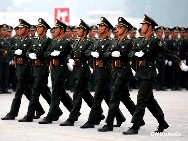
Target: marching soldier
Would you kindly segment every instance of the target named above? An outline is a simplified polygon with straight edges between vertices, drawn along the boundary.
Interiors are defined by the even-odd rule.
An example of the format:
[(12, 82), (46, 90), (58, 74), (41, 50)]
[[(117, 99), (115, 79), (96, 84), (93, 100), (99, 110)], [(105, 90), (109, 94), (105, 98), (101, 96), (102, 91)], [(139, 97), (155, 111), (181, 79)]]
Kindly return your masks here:
[[(96, 25), (92, 25), (90, 28), (91, 30), (89, 32), (89, 36), (92, 42), (95, 42), (95, 40), (98, 40), (98, 35), (97, 30), (98, 32), (98, 27)], [(95, 91), (95, 84), (96, 86), (95, 77), (95, 73), (92, 73), (90, 77), (89, 83), (89, 87), (90, 91), (91, 92)], [(89, 65), (93, 70), (93, 59), (90, 55), (89, 61)]]
[(159, 124), (158, 128), (155, 132), (162, 132), (169, 127), (168, 123), (165, 121), (164, 114), (161, 108), (155, 99), (152, 90), (155, 83), (155, 81), (157, 74), (155, 64), (155, 62), (158, 56), (158, 54), (160, 54), (164, 55), (167, 59), (171, 60), (180, 66), (180, 68), (184, 71), (188, 71), (188, 66), (185, 65), (177, 56), (170, 53), (163, 47), (163, 42), (159, 39), (153, 35), (153, 31), (154, 27), (159, 25), (154, 21), (154, 20), (146, 15), (145, 15), (142, 24), (141, 30), (144, 37), (140, 43), (134, 46), (129, 54), (129, 58), (134, 56), (138, 58), (139, 58), (139, 64), (138, 69), (136, 72), (136, 77), (140, 84), (137, 98), (137, 102), (136, 109), (133, 115), (131, 123), (132, 122), (133, 123), (132, 127), (125, 132), (123, 132), (124, 135), (137, 134), (142, 124), (144, 115), (145, 113), (145, 108), (147, 107), (152, 114), (157, 120)]
[(62, 114), (63, 113), (59, 113), (59, 108), (60, 100), (62, 99), (63, 104), (67, 107), (69, 111), (71, 111), (73, 106), (71, 97), (65, 92), (65, 81), (67, 78), (68, 73), (67, 58), (69, 54), (72, 49), (71, 44), (71, 42), (65, 38), (65, 34), (67, 25), (61, 22), (57, 19), (56, 18), (55, 31), (55, 35), (56, 39), (53, 40), (47, 50), (44, 54), (44, 55), (46, 58), (50, 58), (51, 77), (52, 81), (52, 98), (48, 114), (47, 115), (43, 120), (39, 121), (39, 124), (51, 124), (55, 117), (56, 121)]
[[(132, 41), (133, 42), (137, 42), (138, 39), (139, 41), (139, 36), (137, 39), (136, 36), (137, 28), (135, 27), (133, 27), (129, 29), (129, 37)], [(132, 77), (132, 78), (129, 84), (130, 84), (130, 88), (137, 89), (138, 87), (138, 83), (135, 78), (136, 77)], [(138, 62), (137, 61), (133, 59), (134, 60), (130, 60), (132, 61), (130, 62), (133, 69), (134, 70), (136, 70), (136, 66)]]
[(70, 54), (71, 58), (70, 60), (69, 58), (69, 63), (73, 65), (73, 75), (75, 83), (75, 91), (73, 95), (73, 105), (74, 105), (72, 110), (70, 113), (69, 117), (65, 122), (60, 124), (60, 126), (74, 126), (74, 122), (77, 120), (80, 115), (80, 110), (82, 102), (82, 97), (91, 109), (93, 102), (93, 97), (89, 91), (88, 86), (88, 84), (91, 72), (90, 73), (90, 68), (88, 64), (89, 57), (85, 55), (86, 50), (91, 46), (92, 42), (89, 41), (87, 37), (88, 32), (89, 34), (90, 27), (81, 19), (77, 30), (78, 34), (79, 40), (74, 43), (73, 48), (73, 49)]
[[(51, 39), (47, 37), (46, 38), (46, 33), (49, 28), (50, 30), (50, 26), (41, 18), (38, 19), (37, 31), (38, 37), (35, 37), (34, 40), (33, 45), (27, 50), (27, 54), (30, 59), (31, 59), (32, 63), (32, 74), (34, 78), (34, 84), (32, 90), (32, 98), (30, 102), (29, 103), (27, 114), (25, 117), (17, 121), (22, 122), (32, 122), (33, 120), (33, 116), (37, 108), (37, 104), (39, 101), (39, 97), (41, 93), (42, 95), (49, 105), (50, 105), (51, 101), (51, 94), (49, 89), (47, 86), (48, 80), (48, 76), (49, 72), (47, 63), (44, 57), (44, 53), (50, 44), (51, 43)], [(38, 116), (40, 116), (44, 114), (44, 112), (42, 113), (37, 113)], [(49, 92), (44, 92), (42, 91), (47, 91)], [(60, 112), (61, 113), (62, 113), (61, 109)]]
[[(110, 31), (113, 27), (109, 21), (104, 17), (101, 17), (101, 21), (99, 25), (98, 33), (100, 37), (100, 39), (95, 41), (91, 47), (86, 51), (86, 54), (88, 57), (91, 56), (93, 57), (93, 61), (95, 73), (96, 80), (97, 82), (95, 90), (94, 101), (94, 103), (89, 114), (89, 117), (87, 122), (79, 128), (94, 128), (94, 124), (95, 124), (97, 120), (100, 124), (101, 119), (102, 121), (103, 119), (101, 115), (102, 113), (101, 108), (101, 104), (103, 100), (103, 98), (108, 106), (111, 94), (111, 85), (109, 85), (109, 81), (110, 83), (112, 78), (111, 74), (110, 65), (110, 60), (105, 59), (104, 57), (104, 53), (111, 44), (111, 41), (109, 37), (109, 33)], [(121, 127), (121, 123), (125, 121), (126, 120), (118, 108), (118, 111), (116, 117)]]
[[(30, 81), (31, 77), (31, 66), (30, 62), (27, 57), (26, 53), (28, 49), (32, 46), (33, 41), (30, 37), (29, 39), (29, 32), (30, 24), (25, 21), (22, 19), (19, 20), (20, 24), (18, 25), (19, 29), (20, 37), (15, 44), (11, 47), (10, 52), (12, 56), (16, 56), (14, 58), (15, 62), (17, 79), (18, 80), (17, 85), (15, 96), (12, 102), (11, 108), (10, 111), (5, 117), (1, 118), (3, 120), (14, 120), (18, 115), (19, 110), (21, 102), (22, 95), (24, 94), (27, 98), (29, 100), (31, 100), (31, 92), (32, 86)], [(37, 108), (36, 108), (39, 113), (43, 113), (44, 111), (44, 110), (38, 101), (37, 106)]]
[(107, 125), (102, 126), (104, 127), (98, 129), (99, 132), (104, 132), (113, 131), (113, 126), (114, 118), (116, 117), (119, 107), (120, 101), (122, 101), (132, 116), (136, 108), (134, 102), (131, 100), (128, 87), (128, 82), (132, 77), (131, 67), (130, 62), (130, 58), (128, 58), (128, 52), (129, 54), (131, 47), (132, 49), (132, 41), (129, 39), (127, 37), (129, 31), (132, 27), (133, 26), (122, 17), (118, 17), (118, 25), (116, 25), (117, 30), (117, 34), (119, 38), (112, 41), (112, 45), (108, 48), (104, 55), (105, 55), (106, 58), (111, 59), (112, 68), (113, 74), (115, 77), (112, 94), (111, 97), (109, 104), (109, 108), (108, 113), (106, 120)]

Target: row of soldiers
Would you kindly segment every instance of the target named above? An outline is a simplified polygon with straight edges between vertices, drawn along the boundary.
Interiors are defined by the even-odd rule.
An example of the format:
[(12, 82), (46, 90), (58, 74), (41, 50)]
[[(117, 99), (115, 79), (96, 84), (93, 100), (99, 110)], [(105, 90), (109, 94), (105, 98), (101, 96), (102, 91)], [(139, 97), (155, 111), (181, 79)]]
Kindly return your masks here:
[[(20, 105), (23, 93), (29, 101), (27, 114), (21, 119), (17, 121), (22, 122), (31, 122), (35, 119), (40, 118), (45, 112), (39, 101), (40, 94), (48, 103), (50, 108), (46, 116), (38, 124), (50, 124), (58, 119), (63, 114), (59, 106), (61, 101), (70, 112), (68, 119), (59, 126), (73, 126), (81, 114), (80, 111), (83, 99), (91, 109), (89, 115), (87, 122), (80, 127), (81, 129), (89, 128), (93, 128), (101, 122), (105, 118), (101, 104), (104, 99), (109, 108), (106, 123), (103, 127), (98, 129), (99, 132), (104, 132), (113, 131), (113, 127), (120, 127), (126, 119), (119, 108), (120, 100), (124, 104), (133, 117), (132, 120), (133, 126), (122, 134), (137, 134), (140, 127), (145, 125), (143, 118), (146, 106), (157, 120), (159, 124), (158, 128), (155, 132), (162, 132), (170, 126), (165, 120), (163, 111), (154, 98), (152, 90), (157, 76), (156, 62), (159, 56), (163, 55), (167, 60), (172, 61), (175, 65), (179, 66), (182, 71), (188, 71), (188, 66), (175, 55), (166, 48), (164, 43), (161, 39), (154, 36), (153, 31), (158, 24), (151, 18), (145, 15), (142, 23), (141, 32), (142, 36), (133, 40), (128, 38), (129, 31), (134, 27), (122, 17), (118, 17), (118, 23), (116, 27), (117, 38), (112, 39), (109, 36), (113, 27), (109, 21), (105, 17), (101, 17), (98, 31), (99, 39), (92, 40), (87, 37), (91, 29), (81, 18), (79, 25), (76, 30), (76, 35), (78, 39), (74, 41), (66, 38), (66, 31), (69, 27), (64, 23), (57, 20), (54, 27), (53, 40), (46, 36), (47, 31), (51, 27), (41, 18), (38, 19), (37, 31), (38, 37), (32, 38), (28, 36), (31, 24), (20, 18), (19, 31), (19, 37), (12, 46), (1, 46), (1, 52), (7, 57), (14, 58), (14, 63), (16, 68), (17, 82), (17, 86), (15, 96), (12, 102), (11, 108), (7, 115), (1, 118), (3, 120), (14, 120), (18, 115)], [(128, 85), (134, 74), (139, 84), (139, 88), (137, 100), (137, 105), (131, 100)], [(69, 70), (73, 72), (74, 87), (73, 100), (65, 90), (65, 82), (69, 74)], [(92, 73), (94, 73), (96, 82), (94, 98), (91, 94), (88, 87), (89, 80)], [(47, 85), (48, 81), (49, 69), (50, 68), (52, 84), (52, 95)], [(115, 117), (118, 123), (113, 125)], [(135, 66), (131, 64), (136, 64)]]

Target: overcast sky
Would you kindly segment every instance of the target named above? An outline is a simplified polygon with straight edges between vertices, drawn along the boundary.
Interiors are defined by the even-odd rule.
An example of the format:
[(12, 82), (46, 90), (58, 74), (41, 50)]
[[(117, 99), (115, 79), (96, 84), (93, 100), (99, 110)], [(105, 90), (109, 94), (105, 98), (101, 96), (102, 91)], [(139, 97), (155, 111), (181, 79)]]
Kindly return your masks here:
[(114, 11), (123, 11), (126, 19), (126, 17), (138, 18), (142, 18), (143, 20), (143, 14), (147, 14), (156, 20), (159, 25), (170, 26), (170, 27), (175, 26), (183, 26), (188, 27), (188, 20), (187, 16), (188, 12), (188, 0), (0, 0), (1, 3), (0, 8), (0, 12), (11, 11), (20, 11), (25, 12), (23, 11), (38, 12), (46, 12), (52, 15), (53, 15), (54, 9), (56, 7), (70, 7), (71, 11), (71, 15), (76, 17), (79, 18), (88, 18), (87, 12), (92, 10), (93, 11), (97, 10)]

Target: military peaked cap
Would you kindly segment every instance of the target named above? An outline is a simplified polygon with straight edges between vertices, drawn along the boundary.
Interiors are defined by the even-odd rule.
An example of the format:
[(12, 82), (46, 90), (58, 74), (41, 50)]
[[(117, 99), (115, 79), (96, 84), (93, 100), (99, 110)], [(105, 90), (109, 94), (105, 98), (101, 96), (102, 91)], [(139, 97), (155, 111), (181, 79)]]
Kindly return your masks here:
[(164, 27), (164, 32), (171, 32), (171, 28), (167, 27)]
[(104, 17), (102, 17), (100, 18), (101, 22), (98, 24), (96, 25), (104, 25), (108, 27), (109, 29), (113, 29), (113, 27), (109, 21)]
[(144, 17), (144, 19), (142, 23), (140, 24), (145, 24), (145, 23), (149, 24), (153, 27), (158, 26), (158, 24), (151, 18), (145, 14)]
[(133, 33), (137, 31), (137, 28), (135, 27), (133, 27), (129, 29), (129, 32)]
[(30, 28), (31, 25), (29, 23), (22, 19), (19, 19), (19, 23), (21, 23), (17, 26), (20, 27), (25, 27)]
[(179, 32), (180, 29), (177, 25), (175, 28), (174, 26), (171, 30), (174, 32)]
[(41, 18), (39, 18), (38, 21), (38, 25), (36, 26), (43, 26), (47, 29), (48, 29), (52, 28), (47, 24), (45, 20)]
[(6, 30), (10, 27), (6, 24), (2, 24), (1, 26), (0, 24), (0, 30)]
[(159, 26), (155, 28), (155, 32), (163, 32), (164, 31), (164, 27), (163, 26)]
[(132, 28), (133, 26), (122, 17), (119, 17), (118, 20), (118, 24), (115, 26), (124, 26), (128, 28)]
[(59, 27), (64, 28), (64, 31), (66, 31), (67, 25), (66, 24), (62, 22), (57, 19), (56, 20), (55, 27)]
[(98, 27), (95, 25), (93, 25), (89, 28), (93, 31), (98, 31)]
[(80, 23), (78, 27), (79, 28), (83, 28), (87, 30), (90, 30), (90, 27), (81, 19), (80, 18)]

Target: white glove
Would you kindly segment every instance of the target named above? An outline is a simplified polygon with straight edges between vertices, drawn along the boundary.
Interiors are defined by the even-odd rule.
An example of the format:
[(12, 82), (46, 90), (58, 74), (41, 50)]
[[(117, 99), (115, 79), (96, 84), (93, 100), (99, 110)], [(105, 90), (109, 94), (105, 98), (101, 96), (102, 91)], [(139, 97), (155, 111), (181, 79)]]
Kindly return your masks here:
[(121, 56), (119, 51), (113, 51), (111, 54), (112, 57), (120, 57)]
[(159, 74), (159, 71), (156, 67), (156, 73)]
[(186, 64), (186, 60), (182, 60), (183, 63)]
[(165, 65), (167, 65), (168, 61), (169, 60), (165, 60)]
[(142, 57), (144, 54), (145, 53), (141, 50), (142, 51), (137, 52), (136, 51), (134, 55), (138, 57)]
[(172, 61), (168, 61), (168, 65), (171, 66), (172, 65)]
[(31, 59), (37, 59), (36, 56), (36, 54), (34, 53), (30, 53), (29, 56)]
[(73, 65), (72, 65), (69, 63), (67, 63), (68, 70), (73, 71)]
[(12, 62), (10, 60), (9, 65), (12, 65)]
[(99, 53), (97, 52), (91, 52), (91, 56), (96, 57), (94, 58), (98, 58), (99, 57)]
[(136, 73), (136, 72), (131, 68), (131, 70), (134, 77)]
[(73, 59), (69, 59), (68, 62), (70, 64), (73, 66), (75, 65), (75, 61)]
[(182, 62), (182, 64), (180, 66), (181, 70), (187, 72), (188, 70), (188, 66), (186, 65)]
[(93, 70), (89, 65), (90, 71), (90, 73), (93, 74)]
[(20, 55), (22, 54), (22, 50), (18, 49), (14, 51), (16, 52), (13, 54)]
[(14, 65), (15, 64), (13, 60), (11, 61), (12, 63), (10, 64)]
[(60, 51), (54, 50), (51, 54), (51, 56), (58, 56), (60, 53)]

